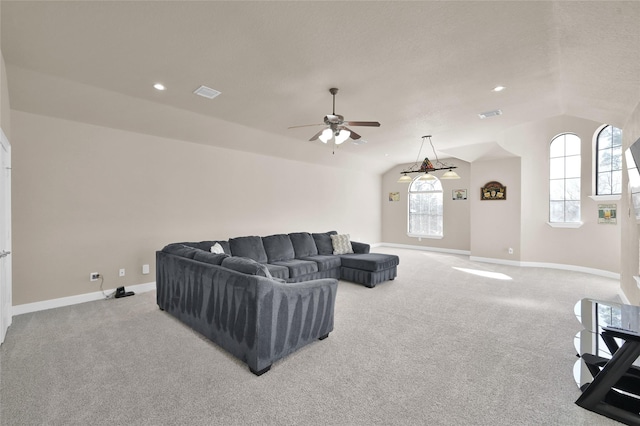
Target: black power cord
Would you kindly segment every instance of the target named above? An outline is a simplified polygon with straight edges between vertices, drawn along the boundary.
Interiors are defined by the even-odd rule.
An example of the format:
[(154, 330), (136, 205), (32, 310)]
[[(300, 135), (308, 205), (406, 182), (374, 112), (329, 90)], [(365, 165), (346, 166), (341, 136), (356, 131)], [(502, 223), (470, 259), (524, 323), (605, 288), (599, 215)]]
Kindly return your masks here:
[(103, 291), (104, 277), (101, 275), (103, 274), (98, 274), (98, 277), (101, 281), (100, 286), (100, 290), (105, 298), (106, 300), (114, 298), (116, 291), (111, 292), (113, 293), (107, 294)]

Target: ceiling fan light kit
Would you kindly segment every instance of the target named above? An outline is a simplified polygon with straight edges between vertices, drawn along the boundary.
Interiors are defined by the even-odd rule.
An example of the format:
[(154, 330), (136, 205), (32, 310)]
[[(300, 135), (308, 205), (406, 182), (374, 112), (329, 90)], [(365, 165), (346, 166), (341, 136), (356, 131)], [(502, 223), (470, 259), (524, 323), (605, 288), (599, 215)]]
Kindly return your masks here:
[[(449, 170), (440, 177), (440, 179), (460, 179), (460, 176), (452, 170), (458, 167), (456, 166), (443, 163), (438, 158), (435, 149), (431, 140), (431, 135), (422, 136), (422, 142), (415, 162), (408, 168), (400, 172), (401, 176), (396, 183), (409, 183), (413, 181), (413, 178), (408, 175), (415, 173), (423, 173), (425, 174), (418, 179), (427, 181), (437, 179), (432, 175), (428, 172), (443, 170)], [(435, 166), (426, 156), (418, 168), (418, 162), (420, 158), (425, 139), (428, 139), (436, 159)]]
[(347, 125), (352, 126), (360, 126), (379, 127), (381, 123), (370, 121), (345, 121), (343, 116), (335, 113), (335, 96), (338, 92), (338, 88), (331, 88), (329, 91), (333, 97), (333, 107), (332, 114), (325, 116), (322, 124), (315, 124), (295, 126), (288, 127), (289, 129), (302, 127), (319, 126), (327, 126), (326, 128), (318, 132), (308, 140), (313, 141), (317, 139), (326, 144), (332, 141), (334, 146), (340, 145), (350, 138), (355, 141), (362, 137), (352, 130), (346, 127)]

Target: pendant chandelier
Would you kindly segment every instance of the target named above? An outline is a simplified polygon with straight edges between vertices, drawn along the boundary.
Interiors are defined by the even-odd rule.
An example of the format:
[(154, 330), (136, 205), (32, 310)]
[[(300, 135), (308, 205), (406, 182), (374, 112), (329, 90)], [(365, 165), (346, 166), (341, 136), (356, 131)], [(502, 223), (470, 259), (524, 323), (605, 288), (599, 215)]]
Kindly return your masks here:
[[(431, 140), (431, 135), (422, 136), (422, 142), (415, 163), (400, 173), (402, 175), (397, 182), (400, 183), (409, 183), (413, 181), (413, 178), (409, 174), (418, 173), (425, 173), (419, 180), (432, 180), (437, 179), (432, 175), (428, 172), (443, 170), (449, 170), (440, 177), (440, 179), (460, 179), (460, 177), (457, 173), (453, 171), (457, 166), (443, 163), (438, 158), (435, 149)], [(420, 165), (418, 167), (418, 162), (421, 157), (421, 153), (424, 143), (426, 138), (428, 138), (436, 160), (434, 165), (426, 156)]]

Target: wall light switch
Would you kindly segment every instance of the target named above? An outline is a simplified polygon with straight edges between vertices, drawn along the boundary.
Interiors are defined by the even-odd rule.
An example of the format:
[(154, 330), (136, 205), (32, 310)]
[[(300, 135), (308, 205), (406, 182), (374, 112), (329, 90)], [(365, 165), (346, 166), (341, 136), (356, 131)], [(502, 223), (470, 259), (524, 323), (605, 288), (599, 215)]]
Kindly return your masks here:
[(148, 274), (150, 273), (149, 264), (146, 264), (142, 265), (142, 274)]

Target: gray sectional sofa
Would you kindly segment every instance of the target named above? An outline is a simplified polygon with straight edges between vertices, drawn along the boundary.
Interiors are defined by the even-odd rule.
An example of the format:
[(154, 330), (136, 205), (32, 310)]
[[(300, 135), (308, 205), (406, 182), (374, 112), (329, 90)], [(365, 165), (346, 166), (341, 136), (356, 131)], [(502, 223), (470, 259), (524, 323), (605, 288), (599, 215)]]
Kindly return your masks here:
[(304, 233), (278, 234), (265, 237), (252, 236), (232, 238), (227, 241), (212, 241), (173, 243), (156, 252), (156, 278), (158, 306), (246, 363), (254, 374), (260, 375), (269, 370), (273, 362), (316, 340), (326, 338), (333, 329), (334, 310), (338, 279), (346, 279), (372, 287), (381, 282), (395, 278), (399, 261), (398, 256), (370, 253), (368, 244), (347, 241), (347, 249), (353, 253), (335, 254), (334, 245), (340, 236), (334, 231), (316, 234)]

